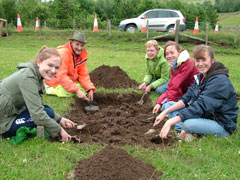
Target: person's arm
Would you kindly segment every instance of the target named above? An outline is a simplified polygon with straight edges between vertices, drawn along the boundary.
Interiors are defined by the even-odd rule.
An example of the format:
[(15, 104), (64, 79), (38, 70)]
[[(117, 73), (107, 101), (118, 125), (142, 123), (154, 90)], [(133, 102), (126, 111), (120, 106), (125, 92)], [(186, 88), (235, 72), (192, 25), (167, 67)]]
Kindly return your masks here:
[(183, 90), (186, 90), (190, 85), (191, 87), (194, 78), (192, 77), (196, 74), (193, 73), (196, 73), (193, 67), (188, 64), (188, 62), (184, 62), (179, 68), (178, 66), (177, 74), (176, 74), (173, 76), (171, 76), (171, 80), (170, 80), (168, 89), (170, 98), (173, 101), (177, 101), (183, 94)]
[(71, 128), (75, 127), (75, 123), (70, 120), (66, 118), (62, 117), (60, 121), (61, 126), (65, 128)]
[(179, 101), (175, 104), (169, 108), (165, 110), (157, 116), (156, 120), (155, 121), (153, 126), (157, 126), (158, 125), (163, 121), (167, 114), (180, 109), (184, 108), (185, 106), (184, 102), (180, 100), (181, 101)]
[[(71, 60), (68, 58), (73, 58), (71, 57), (73, 56), (69, 56), (66, 52), (62, 51), (61, 50), (60, 55), (61, 53), (62, 63), (58, 71), (57, 76), (59, 82), (63, 87), (66, 90), (70, 92), (76, 92), (80, 89), (79, 88), (74, 81), (70, 78), (68, 74), (69, 68), (69, 61), (72, 61), (72, 59)], [(73, 66), (72, 69), (74, 68)]]
[(167, 98), (167, 91), (161, 95), (157, 100), (155, 107), (153, 109), (153, 114), (157, 114), (159, 111), (162, 105), (163, 100)]
[(168, 82), (168, 81), (170, 77), (170, 67), (167, 61), (166, 60), (162, 61), (162, 62), (160, 66), (162, 67), (160, 67), (161, 69), (161, 73), (160, 78), (150, 84), (153, 89), (155, 89), (161, 85), (162, 85)]
[(83, 64), (82, 62), (77, 68), (78, 74), (78, 79), (81, 85), (86, 91), (87, 93), (90, 90), (94, 91), (93, 92), (95, 91), (95, 87), (93, 83), (91, 81), (90, 77), (88, 73), (87, 64), (87, 59), (83, 60)]
[(192, 104), (180, 111), (179, 115), (184, 122), (186, 119), (202, 117), (208, 115), (206, 114), (214, 113), (217, 108), (221, 107), (224, 102), (224, 100), (228, 98), (230, 93), (229, 89), (229, 85), (225, 79), (227, 78), (225, 75), (217, 75), (213, 77), (210, 77), (207, 81), (203, 91), (198, 95), (198, 97)]
[(171, 126), (182, 121), (180, 116), (176, 116), (176, 117), (170, 119), (166, 121), (160, 132), (160, 134), (159, 134), (162, 139), (166, 139), (168, 135), (169, 131), (170, 133)]
[(44, 110), (44, 107), (42, 103), (41, 96), (39, 93), (38, 84), (38, 80), (34, 77), (24, 77), (26, 78), (22, 78), (21, 82), (19, 82), (19, 87), (21, 92), (27, 108), (29, 111), (31, 117), (35, 124), (38, 125), (44, 126), (45, 128), (52, 137), (54, 137), (58, 135), (60, 133), (61, 127), (54, 119), (50, 118)]
[(146, 71), (143, 81), (144, 83), (145, 81), (146, 85), (150, 83), (152, 79), (152, 74), (149, 69), (149, 61), (151, 60), (147, 59), (147, 55), (146, 54), (145, 61)]

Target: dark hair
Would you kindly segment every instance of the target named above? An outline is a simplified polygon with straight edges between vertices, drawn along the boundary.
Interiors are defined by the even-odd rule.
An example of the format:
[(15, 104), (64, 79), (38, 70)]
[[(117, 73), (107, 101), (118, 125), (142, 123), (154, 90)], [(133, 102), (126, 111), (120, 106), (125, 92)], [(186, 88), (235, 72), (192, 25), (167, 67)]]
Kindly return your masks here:
[(210, 55), (211, 60), (214, 60), (215, 61), (214, 55), (214, 51), (213, 50), (210, 46), (204, 45), (199, 45), (195, 47), (193, 52), (195, 60), (196, 59), (206, 58), (205, 57), (205, 52), (208, 52), (209, 57)]
[(41, 62), (51, 57), (51, 56), (55, 56), (60, 57), (61, 60), (61, 57), (59, 53), (56, 49), (57, 48), (49, 48), (46, 46), (42, 46), (36, 56), (36, 62), (38, 58), (40, 61)]
[(173, 41), (167, 41), (164, 47), (164, 57), (166, 57), (166, 51), (167, 47), (172, 46), (173, 45), (178, 52), (179, 52), (183, 51), (182, 47), (180, 45)]

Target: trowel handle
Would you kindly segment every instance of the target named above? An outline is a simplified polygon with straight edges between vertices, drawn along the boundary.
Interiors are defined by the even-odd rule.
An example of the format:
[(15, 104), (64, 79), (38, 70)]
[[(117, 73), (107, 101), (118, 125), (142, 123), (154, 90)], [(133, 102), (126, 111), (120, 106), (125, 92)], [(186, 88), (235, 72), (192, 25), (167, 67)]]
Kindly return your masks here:
[(146, 93), (144, 93), (141, 98), (140, 100), (143, 100), (144, 96), (145, 98)]

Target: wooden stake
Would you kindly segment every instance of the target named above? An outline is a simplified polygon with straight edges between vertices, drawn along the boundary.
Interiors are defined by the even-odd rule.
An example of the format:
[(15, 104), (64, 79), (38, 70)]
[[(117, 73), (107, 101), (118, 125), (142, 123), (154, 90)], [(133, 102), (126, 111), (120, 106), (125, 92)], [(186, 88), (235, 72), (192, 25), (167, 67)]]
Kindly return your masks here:
[(147, 39), (149, 39), (149, 20), (147, 20), (147, 26), (146, 24), (147, 32)]
[(37, 126), (37, 137), (39, 138), (43, 138), (44, 139), (45, 138), (44, 131), (44, 126)]
[(73, 32), (75, 32), (76, 28), (75, 19), (73, 19)]
[(205, 43), (207, 46), (208, 42), (208, 37), (209, 27), (209, 23), (207, 23), (206, 26), (206, 36)]
[(109, 37), (112, 37), (111, 24), (111, 22), (109, 18), (108, 20), (108, 24), (107, 22), (108, 26), (107, 28), (109, 32)]
[(239, 30), (239, 24), (236, 24), (235, 31), (235, 32), (234, 44), (237, 44), (237, 38)]
[(179, 43), (179, 34), (180, 24), (180, 20), (177, 20), (176, 23), (176, 28), (175, 41), (177, 43)]

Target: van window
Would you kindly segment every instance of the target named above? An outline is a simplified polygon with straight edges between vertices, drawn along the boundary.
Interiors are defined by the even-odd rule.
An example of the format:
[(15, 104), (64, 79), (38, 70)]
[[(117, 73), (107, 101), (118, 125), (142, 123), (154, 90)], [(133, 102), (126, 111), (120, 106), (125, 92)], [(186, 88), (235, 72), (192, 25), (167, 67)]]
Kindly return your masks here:
[(167, 11), (161, 10), (162, 11), (158, 11), (158, 18), (165, 18), (172, 17), (172, 16), (170, 12), (171, 11)]
[(157, 11), (150, 11), (145, 14), (145, 15), (147, 19), (153, 18), (157, 18), (158, 16), (157, 15)]
[(176, 12), (172, 11), (170, 11), (172, 17), (179, 17), (179, 16)]

